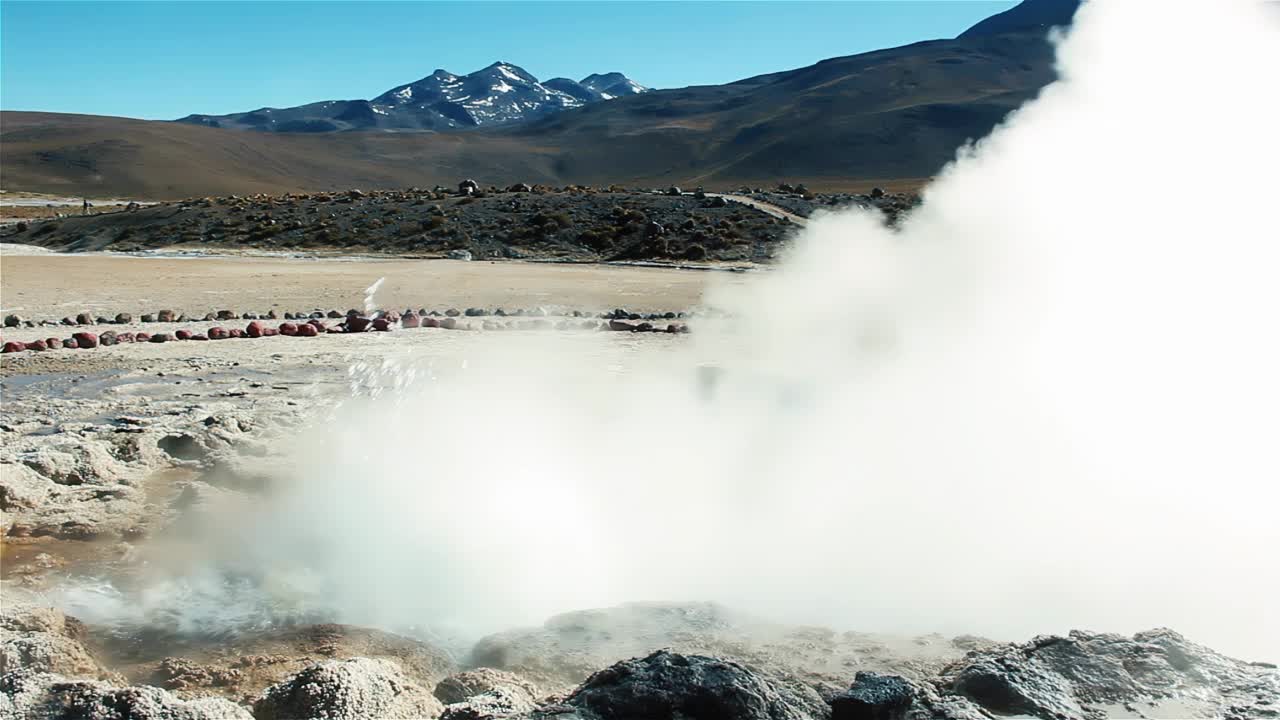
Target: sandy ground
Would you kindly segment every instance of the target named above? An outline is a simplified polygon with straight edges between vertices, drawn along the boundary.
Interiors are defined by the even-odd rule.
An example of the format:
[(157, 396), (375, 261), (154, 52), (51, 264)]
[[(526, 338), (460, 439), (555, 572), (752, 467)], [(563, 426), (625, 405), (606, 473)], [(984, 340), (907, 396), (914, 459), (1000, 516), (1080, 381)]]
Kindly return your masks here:
[(295, 257), (214, 257), (192, 258), (118, 256), (99, 254), (16, 254), (0, 251), (0, 306), (4, 313), (15, 312), (35, 320), (54, 319), (84, 311), (111, 317), (121, 311), (136, 315), (166, 308), (200, 317), (219, 308), (254, 312), (360, 308), (366, 288), (381, 277), (386, 278), (376, 297), (384, 307), (509, 307), (557, 306), (601, 311), (621, 306), (639, 313), (686, 309), (697, 304), (710, 277), (740, 283), (746, 274), (638, 267), (505, 262), (387, 259), (322, 259)]

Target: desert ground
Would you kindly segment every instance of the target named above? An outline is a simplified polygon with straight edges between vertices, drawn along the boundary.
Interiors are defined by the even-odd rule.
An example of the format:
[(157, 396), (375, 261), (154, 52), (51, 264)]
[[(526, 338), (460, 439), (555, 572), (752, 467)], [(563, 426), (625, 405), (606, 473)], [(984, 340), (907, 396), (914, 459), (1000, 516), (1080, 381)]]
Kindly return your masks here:
[[(0, 717), (24, 717), (56, 701), (89, 717), (290, 718), (312, 717), (621, 718), (680, 715), (687, 703), (709, 703), (706, 718), (926, 717), (959, 720), (998, 717), (1265, 717), (1280, 687), (1274, 667), (1228, 659), (1164, 629), (1127, 637), (1083, 633), (1011, 644), (972, 636), (898, 636), (779, 624), (710, 603), (636, 603), (557, 615), (541, 626), (513, 627), (464, 644), (405, 628), (342, 626), (313, 615), (223, 627), (190, 627), (161, 613), (138, 618), (107, 601), (145, 590), (151, 572), (175, 564), (174, 551), (229, 508), (270, 496), (273, 446), (307, 432), (356, 390), (365, 368), (403, 363), (438, 369), (509, 351), (511, 337), (548, 338), (571, 353), (602, 353), (621, 375), (689, 343), (706, 317), (702, 299), (709, 284), (742, 285), (768, 267), (738, 271), (505, 261), (472, 261), (271, 253), (216, 255), (54, 253), (41, 248), (5, 245), (0, 257), (6, 344), (93, 334), (98, 346), (5, 353), (0, 361), (3, 630), (0, 671), (24, 670), (0, 703)], [(334, 329), (390, 318), (387, 332), (321, 332), (312, 337), (273, 335), (201, 342), (176, 338), (178, 330), (212, 338), (212, 329), (311, 323)], [(1079, 664), (1108, 669), (1103, 675), (1076, 681)], [(898, 714), (864, 715), (868, 707)]]

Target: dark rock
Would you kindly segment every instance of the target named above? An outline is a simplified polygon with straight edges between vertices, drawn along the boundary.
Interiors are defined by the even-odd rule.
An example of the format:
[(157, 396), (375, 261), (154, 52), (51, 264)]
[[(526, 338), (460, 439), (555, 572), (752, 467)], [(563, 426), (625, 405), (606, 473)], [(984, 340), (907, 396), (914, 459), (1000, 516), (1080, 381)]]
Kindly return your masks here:
[(118, 313), (113, 320), (117, 324), (130, 324), (133, 320), (133, 316), (128, 313)]
[(333, 319), (339, 319), (343, 317), (343, 314), (336, 310), (331, 310), (326, 313), (326, 317)]
[(588, 712), (600, 720), (785, 720), (817, 720), (830, 717), (830, 709), (813, 689), (800, 685), (790, 685), (777, 678), (749, 670), (735, 663), (698, 655), (682, 655), (663, 650), (640, 659), (627, 660), (595, 673), (565, 701), (569, 706)]
[(151, 323), (156, 322), (156, 318), (154, 314), (147, 313), (140, 316), (140, 321), (144, 323)]
[(177, 315), (174, 310), (165, 309), (159, 311), (156, 314), (156, 322), (175, 322)]
[(874, 199), (879, 199), (884, 197), (885, 191), (878, 187), (874, 187), (870, 193), (870, 197)]
[(214, 319), (222, 321), (237, 319), (239, 318), (232, 310), (218, 310)]
[(174, 336), (168, 333), (157, 333), (150, 336), (149, 342), (154, 343), (165, 343), (173, 340)]
[(10, 314), (4, 317), (4, 326), (9, 328), (20, 327), (25, 319), (16, 314)]
[(858, 672), (850, 689), (831, 699), (832, 720), (900, 720), (911, 707), (915, 692), (911, 684), (899, 676), (878, 674), (873, 672)]
[(672, 186), (667, 189), (665, 194), (669, 196), (678, 196), (682, 194), (682, 192), (680, 188), (676, 186)]
[(189, 330), (183, 329), (178, 329), (174, 334), (175, 339), (180, 340), (188, 340), (192, 337), (193, 333)]
[(445, 315), (449, 317), (456, 317), (461, 314), (456, 308), (450, 308), (445, 311)]
[(470, 307), (464, 311), (464, 315), (468, 317), (481, 317), (486, 316), (489, 314), (487, 310), (479, 308)]
[(618, 320), (610, 320), (608, 324), (608, 329), (614, 331), (634, 331), (637, 327), (630, 323)]
[(346, 332), (363, 332), (369, 329), (372, 322), (369, 318), (361, 316), (348, 316), (344, 324)]
[(112, 346), (118, 343), (118, 334), (114, 331), (107, 330), (99, 335), (99, 343), (103, 346)]
[(394, 327), (394, 325), (387, 317), (380, 317), (372, 321), (372, 326), (374, 331), (385, 332), (391, 331)]
[(76, 342), (78, 347), (83, 349), (94, 348), (98, 347), (98, 338), (94, 333), (88, 332), (80, 332), (72, 334)]

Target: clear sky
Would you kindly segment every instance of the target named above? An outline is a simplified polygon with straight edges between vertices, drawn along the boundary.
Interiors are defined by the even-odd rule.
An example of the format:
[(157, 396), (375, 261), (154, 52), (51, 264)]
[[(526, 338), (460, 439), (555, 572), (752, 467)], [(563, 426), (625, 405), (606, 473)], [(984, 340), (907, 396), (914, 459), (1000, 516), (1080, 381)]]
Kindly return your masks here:
[(1017, 4), (1011, 0), (896, 0), (828, 2), (777, 0), (766, 2), (632, 2), (609, 0), (578, 2), (365, 2), (312, 0), (289, 2), (104, 1), (0, 0), (0, 108), (171, 119), (192, 113), (216, 114), (334, 99), (370, 98), (396, 85), (413, 81), (441, 68), (464, 74), (501, 60), (521, 66), (542, 80), (561, 75), (577, 79), (594, 72), (620, 71), (644, 85), (661, 88), (728, 82), (753, 75), (804, 66), (825, 58), (955, 35), (980, 19)]

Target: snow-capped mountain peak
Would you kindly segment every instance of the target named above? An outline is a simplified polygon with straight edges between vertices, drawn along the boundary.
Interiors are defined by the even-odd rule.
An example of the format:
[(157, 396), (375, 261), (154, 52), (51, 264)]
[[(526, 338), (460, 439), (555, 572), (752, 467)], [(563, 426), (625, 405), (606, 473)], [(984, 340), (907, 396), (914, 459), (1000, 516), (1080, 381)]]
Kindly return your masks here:
[(395, 87), (368, 101), (332, 101), (270, 111), (221, 116), (189, 116), (182, 121), (225, 127), (280, 131), (318, 132), (372, 128), (393, 130), (440, 129), (494, 125), (533, 119), (566, 109), (647, 91), (643, 87), (617, 72), (589, 75), (581, 83), (559, 77), (542, 84), (534, 75), (511, 63), (500, 61), (466, 75), (456, 75), (442, 68), (414, 82)]

